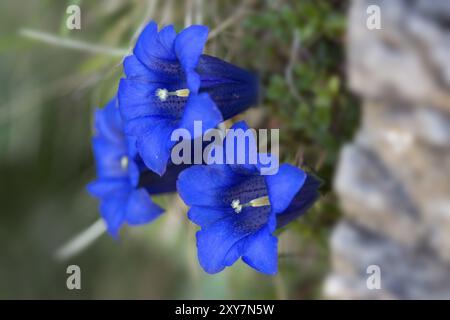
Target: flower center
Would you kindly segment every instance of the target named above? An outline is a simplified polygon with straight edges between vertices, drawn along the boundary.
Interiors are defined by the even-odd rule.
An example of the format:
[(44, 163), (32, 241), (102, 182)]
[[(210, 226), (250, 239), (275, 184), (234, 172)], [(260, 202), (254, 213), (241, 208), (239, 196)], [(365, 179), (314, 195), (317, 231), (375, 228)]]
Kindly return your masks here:
[(180, 89), (175, 91), (171, 91), (171, 92), (164, 88), (160, 88), (156, 90), (155, 94), (161, 101), (165, 101), (169, 96), (186, 97), (188, 97), (190, 93), (190, 90), (186, 88), (184, 89)]
[(247, 203), (243, 204), (241, 204), (239, 199), (236, 199), (232, 201), (231, 206), (235, 211), (236, 213), (240, 213), (244, 207), (255, 207), (270, 206), (270, 202), (268, 196), (262, 196), (264, 197), (257, 198), (252, 200)]
[(129, 160), (127, 156), (122, 156), (122, 158), (120, 160), (120, 165), (123, 170), (126, 170), (128, 167)]

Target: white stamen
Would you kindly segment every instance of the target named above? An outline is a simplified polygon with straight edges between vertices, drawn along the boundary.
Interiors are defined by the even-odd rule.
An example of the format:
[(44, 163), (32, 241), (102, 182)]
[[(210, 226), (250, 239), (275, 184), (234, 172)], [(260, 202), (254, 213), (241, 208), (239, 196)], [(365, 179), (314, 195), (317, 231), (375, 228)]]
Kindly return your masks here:
[(236, 199), (232, 201), (231, 206), (235, 211), (236, 213), (240, 213), (242, 210), (242, 205), (240, 204), (240, 200), (238, 199)]
[(235, 211), (236, 213), (240, 213), (241, 212), (243, 207), (255, 207), (270, 206), (270, 202), (268, 196), (262, 196), (264, 197), (257, 198), (252, 200), (247, 203), (243, 204), (241, 204), (239, 199), (236, 199), (232, 201), (231, 206)]
[(120, 165), (123, 170), (127, 169), (128, 168), (128, 164), (129, 160), (127, 156), (123, 156), (120, 160)]
[(190, 90), (186, 88), (185, 89), (181, 89), (171, 92), (164, 88), (160, 88), (156, 90), (155, 94), (161, 101), (165, 101), (170, 96), (184, 97), (188, 97), (190, 93)]
[(156, 91), (156, 95), (161, 101), (165, 101), (168, 98), (169, 94), (168, 90), (166, 89), (157, 89)]

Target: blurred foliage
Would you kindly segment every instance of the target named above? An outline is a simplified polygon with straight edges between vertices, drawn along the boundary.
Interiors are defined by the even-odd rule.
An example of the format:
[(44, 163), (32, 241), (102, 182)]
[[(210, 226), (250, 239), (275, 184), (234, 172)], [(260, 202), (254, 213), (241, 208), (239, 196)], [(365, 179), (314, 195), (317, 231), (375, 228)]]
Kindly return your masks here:
[[(295, 159), (299, 151), (306, 156), (305, 163), (317, 169), (319, 174), (326, 181), (326, 190), (328, 190), (340, 146), (352, 136), (358, 117), (358, 111), (354, 100), (345, 87), (344, 73), (345, 69), (343, 46), (346, 23), (345, 17), (346, 1), (303, 1), (281, 2), (273, 8), (249, 17), (245, 24), (247, 33), (256, 34), (264, 34), (260, 37), (252, 37), (246, 41), (247, 48), (256, 54), (252, 64), (257, 71), (259, 66), (263, 66), (263, 82), (267, 84), (265, 97), (270, 110), (272, 126), (281, 128), (282, 132), (281, 136), (284, 155), (289, 160)], [(262, 37), (263, 43), (258, 42)], [(258, 50), (259, 46), (265, 50)]]
[[(0, 61), (1, 96), (0, 111), (0, 204), (0, 298), (319, 298), (321, 282), (328, 269), (328, 235), (339, 214), (335, 198), (330, 189), (339, 149), (352, 135), (358, 116), (356, 103), (345, 87), (344, 44), (346, 1), (278, 0), (183, 1), (179, 0), (153, 1), (134, 0), (74, 1), (45, 0), (41, 1), (8, 0), (1, 2)], [(135, 41), (136, 30), (151, 19), (163, 24), (174, 23), (179, 31), (188, 17), (194, 22), (201, 17), (214, 36), (207, 44), (207, 52), (259, 73), (264, 89), (260, 106), (241, 116), (252, 123), (257, 112), (263, 119), (254, 125), (265, 128), (280, 128), (282, 160), (298, 163), (316, 172), (324, 180), (323, 197), (309, 213), (280, 233), (280, 273), (275, 277), (261, 275), (240, 262), (214, 277), (203, 273), (196, 259), (195, 228), (185, 217), (185, 209), (174, 196), (159, 199), (170, 210), (155, 223), (141, 228), (126, 228), (118, 242), (104, 236), (80, 255), (66, 262), (56, 262), (52, 256), (59, 246), (98, 219), (97, 203), (87, 195), (83, 187), (95, 176), (90, 146), (91, 116), (95, 107), (103, 105), (115, 92), (122, 73), (121, 58), (107, 53), (93, 54), (42, 43), (19, 35), (19, 30), (26, 28), (48, 32), (58, 36), (127, 50)], [(65, 27), (66, 9), (69, 4), (80, 4), (82, 13), (82, 30), (69, 30)], [(80, 265), (82, 272), (82, 291), (66, 290), (66, 268), (68, 264)], [(189, 15), (188, 4), (202, 4)]]
[[(322, 191), (323, 197), (308, 214), (288, 227), (296, 231), (301, 237), (302, 246), (310, 246), (321, 253), (321, 258), (327, 256), (329, 233), (340, 213), (335, 196), (331, 191), (331, 185), (341, 146), (352, 137), (359, 118), (359, 112), (356, 99), (348, 91), (345, 84), (345, 38), (347, 1), (304, 1), (267, 1), (264, 8), (255, 9), (259, 12), (247, 18), (244, 25), (245, 34), (252, 34), (251, 38), (245, 36), (243, 50), (254, 53), (249, 63), (255, 70), (259, 70), (265, 87), (263, 103), (268, 106), (269, 119), (266, 127), (280, 128), (281, 157), (286, 161), (299, 164), (317, 174), (323, 181)], [(302, 281), (302, 294), (306, 293), (306, 297), (314, 297), (328, 266), (324, 266), (322, 261), (316, 261), (313, 268), (306, 271), (307, 275)], [(311, 283), (311, 291), (304, 287), (307, 283)]]

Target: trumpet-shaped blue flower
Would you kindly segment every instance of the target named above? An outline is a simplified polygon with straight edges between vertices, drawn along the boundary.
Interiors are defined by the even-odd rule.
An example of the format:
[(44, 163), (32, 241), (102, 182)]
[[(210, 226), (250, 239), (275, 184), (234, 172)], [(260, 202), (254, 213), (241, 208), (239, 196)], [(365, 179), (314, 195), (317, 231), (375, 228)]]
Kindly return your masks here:
[(150, 194), (175, 191), (175, 182), (179, 169), (175, 167), (167, 176), (161, 177), (151, 174), (145, 174), (145, 167), (137, 155), (134, 139), (126, 138), (123, 131), (123, 126), (118, 108), (116, 99), (112, 99), (103, 109), (95, 110), (95, 132), (92, 143), (96, 165), (97, 179), (87, 186), (90, 194), (100, 199), (100, 211), (110, 234), (116, 237), (121, 226), (125, 223), (132, 225), (139, 225), (152, 221), (162, 213), (163, 209), (152, 202)]
[(169, 138), (176, 128), (184, 128), (190, 131), (193, 138), (197, 138), (193, 131), (193, 121), (202, 121), (203, 131), (216, 126), (224, 119), (228, 119), (246, 109), (257, 100), (257, 82), (255, 76), (244, 70), (216, 58), (202, 54), (208, 33), (207, 27), (197, 25), (191, 26), (177, 34), (172, 26), (165, 27), (158, 32), (156, 23), (151, 22), (144, 29), (138, 39), (132, 54), (124, 59), (124, 69), (126, 78), (121, 79), (118, 92), (119, 105), (124, 122), (126, 134), (137, 138), (137, 148), (147, 167), (161, 175), (165, 172), (171, 149), (175, 143)]
[(318, 190), (322, 182), (312, 175), (308, 174), (304, 183), (300, 190), (294, 198), (289, 206), (286, 210), (281, 213), (277, 215), (277, 229), (285, 226), (305, 213), (315, 202), (319, 198), (320, 194)]
[[(201, 165), (193, 166), (183, 171), (178, 178), (177, 187), (180, 194), (185, 203), (190, 207), (188, 214), (190, 220), (202, 228), (197, 233), (197, 245), (199, 262), (205, 271), (209, 273), (216, 273), (231, 265), (241, 257), (244, 262), (262, 273), (273, 274), (277, 273), (277, 238), (273, 234), (277, 226), (277, 218), (287, 214), (285, 222), (295, 216), (292, 212), (304, 211), (316, 199), (317, 191), (317, 185), (311, 186), (306, 194), (309, 198), (303, 200), (304, 204), (289, 208), (297, 195), (301, 195), (302, 188), (308, 179), (307, 174), (300, 169), (288, 164), (282, 164), (276, 174), (264, 176), (260, 174), (260, 164), (245, 164)], [(232, 129), (240, 128), (244, 130), (248, 129), (245, 123), (240, 122), (234, 125)], [(235, 151), (245, 153), (246, 157), (250, 147)], [(230, 139), (228, 134), (224, 140)], [(254, 140), (248, 142), (255, 144)]]

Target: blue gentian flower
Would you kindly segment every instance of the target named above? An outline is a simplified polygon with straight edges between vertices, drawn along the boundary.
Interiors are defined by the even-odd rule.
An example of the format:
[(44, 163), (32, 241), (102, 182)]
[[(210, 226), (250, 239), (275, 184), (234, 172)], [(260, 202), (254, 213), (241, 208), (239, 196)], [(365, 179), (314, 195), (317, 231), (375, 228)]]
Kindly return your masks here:
[[(191, 221), (200, 226), (201, 230), (197, 232), (197, 245), (199, 262), (205, 271), (209, 273), (216, 273), (231, 265), (241, 257), (244, 262), (262, 273), (273, 274), (277, 273), (277, 238), (274, 234), (277, 224), (277, 217), (282, 217), (285, 213), (289, 215), (288, 220), (293, 218), (293, 212), (303, 211), (312, 204), (316, 198), (316, 184), (305, 195), (311, 198), (305, 199), (303, 206), (294, 206), (293, 200), (301, 193), (302, 188), (308, 179), (308, 175), (300, 169), (289, 164), (280, 165), (277, 173), (273, 175), (261, 175), (258, 164), (252, 165), (248, 163), (241, 164), (225, 164), (195, 165), (183, 171), (178, 177), (177, 188), (184, 202), (189, 206), (188, 217)], [(249, 129), (244, 122), (238, 122), (231, 129), (240, 128), (244, 130)], [(247, 153), (251, 147), (236, 151)], [(231, 137), (227, 134), (225, 141)], [(254, 140), (248, 143), (256, 144)]]
[(257, 101), (257, 80), (253, 74), (214, 57), (202, 54), (208, 33), (208, 27), (198, 25), (190, 26), (177, 34), (172, 26), (166, 26), (158, 32), (157, 23), (151, 22), (145, 28), (139, 37), (132, 54), (124, 59), (124, 71), (127, 78), (121, 79), (118, 92), (119, 105), (124, 122), (126, 134), (136, 137), (138, 150), (147, 167), (160, 175), (165, 172), (171, 149), (175, 143), (169, 138), (176, 128), (184, 128), (189, 130), (193, 139), (199, 136), (193, 132), (193, 121), (202, 121), (203, 131), (217, 126), (220, 122), (241, 112)]
[(97, 179), (87, 187), (90, 194), (100, 199), (100, 211), (109, 232), (112, 236), (117, 237), (120, 227), (125, 223), (132, 225), (139, 225), (152, 221), (162, 213), (163, 209), (153, 203), (150, 194), (175, 191), (175, 185), (177, 174), (182, 168), (174, 168), (168, 171), (168, 176), (160, 177), (153, 174), (149, 174), (139, 157), (135, 148), (135, 140), (128, 138), (124, 135), (120, 113), (117, 106), (117, 101), (114, 97), (103, 109), (95, 110), (95, 133), (92, 139), (93, 151), (96, 163)]
[(277, 215), (277, 228), (281, 228), (285, 226), (305, 213), (315, 202), (319, 198), (320, 194), (318, 190), (322, 183), (321, 181), (311, 174), (307, 174), (306, 180), (300, 190), (294, 198), (288, 208), (281, 213)]

